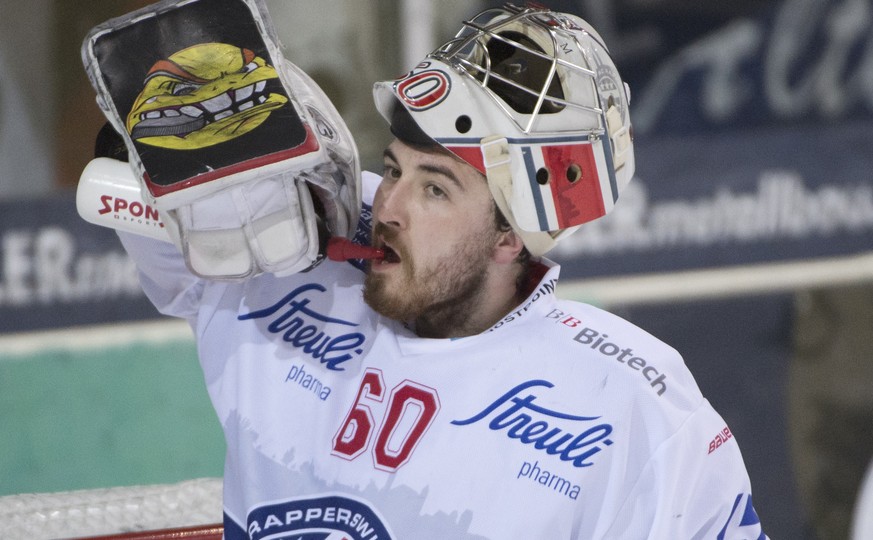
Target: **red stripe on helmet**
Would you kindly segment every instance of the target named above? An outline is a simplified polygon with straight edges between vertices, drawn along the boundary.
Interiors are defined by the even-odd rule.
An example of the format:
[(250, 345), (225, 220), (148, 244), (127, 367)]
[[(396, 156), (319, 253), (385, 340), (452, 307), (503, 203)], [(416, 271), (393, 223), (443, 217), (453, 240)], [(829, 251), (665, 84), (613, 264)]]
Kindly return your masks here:
[(472, 166), (482, 174), (487, 175), (485, 168), (481, 148), (480, 146), (446, 146), (447, 149), (465, 162)]
[(549, 172), (549, 183), (552, 193), (559, 229), (568, 228), (601, 217), (606, 213), (597, 167), (591, 144), (574, 144), (572, 145), (550, 146), (542, 147), (544, 162)]

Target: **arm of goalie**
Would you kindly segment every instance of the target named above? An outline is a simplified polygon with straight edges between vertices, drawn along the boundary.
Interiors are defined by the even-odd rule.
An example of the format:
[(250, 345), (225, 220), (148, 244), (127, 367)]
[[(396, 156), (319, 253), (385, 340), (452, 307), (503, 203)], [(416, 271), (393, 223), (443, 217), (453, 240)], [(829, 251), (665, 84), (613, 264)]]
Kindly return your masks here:
[[(88, 164), (81, 175), (76, 194), (76, 204), (79, 215), (85, 220), (96, 225), (115, 229), (169, 243), (175, 243), (161, 220), (159, 211), (142, 199), (139, 183), (130, 168), (128, 163), (107, 157), (97, 157)], [(384, 251), (355, 244), (343, 237), (331, 237), (325, 246), (321, 237), (321, 253), (336, 261), (343, 261), (351, 259), (368, 259), (384, 257)], [(225, 261), (221, 261), (216, 266), (206, 265), (206, 269), (215, 269), (225, 265)], [(288, 240), (283, 237), (277, 252), (281, 254), (284, 245)]]

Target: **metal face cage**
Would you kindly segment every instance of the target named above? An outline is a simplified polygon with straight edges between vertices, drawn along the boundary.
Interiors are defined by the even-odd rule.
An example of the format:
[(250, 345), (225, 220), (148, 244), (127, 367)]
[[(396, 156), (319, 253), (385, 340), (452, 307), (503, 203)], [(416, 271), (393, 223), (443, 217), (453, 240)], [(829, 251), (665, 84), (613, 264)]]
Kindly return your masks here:
[[(593, 67), (597, 64), (592, 57), (591, 46), (583, 41), (585, 37), (600, 42), (588, 30), (579, 26), (576, 21), (544, 8), (517, 6), (508, 4), (503, 7), (484, 11), (464, 23), (464, 27), (456, 36), (429, 55), (453, 66), (458, 72), (475, 80), (522, 132), (526, 134), (536, 132), (535, 126), (540, 115), (558, 113), (567, 109), (574, 109), (597, 117), (597, 127), (589, 131), (593, 137), (604, 133), (603, 113), (605, 109), (596, 85), (597, 75)], [(573, 91), (571, 84), (586, 84), (591, 90), (585, 92)], [(594, 97), (593, 104), (574, 99), (573, 95)], [(579, 126), (567, 125), (567, 131), (577, 131)]]

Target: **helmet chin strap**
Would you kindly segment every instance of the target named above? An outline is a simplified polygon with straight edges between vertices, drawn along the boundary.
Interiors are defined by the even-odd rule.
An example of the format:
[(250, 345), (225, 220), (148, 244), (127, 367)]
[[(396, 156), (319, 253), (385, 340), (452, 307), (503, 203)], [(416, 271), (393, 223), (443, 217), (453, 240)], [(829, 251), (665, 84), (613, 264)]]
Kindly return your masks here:
[(511, 158), (507, 139), (498, 135), (494, 135), (481, 139), (481, 151), (488, 185), (495, 202), (513, 229), (522, 239), (525, 246), (533, 256), (538, 257), (549, 251), (557, 242), (558, 238), (572, 229), (552, 232), (545, 231), (525, 231), (519, 227), (508, 202), (512, 197), (513, 184), (511, 173)]
[(606, 111), (605, 118), (609, 136), (611, 140), (614, 154), (613, 158), (615, 170), (618, 170), (625, 166), (632, 151), (632, 133), (628, 126), (623, 125), (620, 112), (615, 105), (609, 105)]

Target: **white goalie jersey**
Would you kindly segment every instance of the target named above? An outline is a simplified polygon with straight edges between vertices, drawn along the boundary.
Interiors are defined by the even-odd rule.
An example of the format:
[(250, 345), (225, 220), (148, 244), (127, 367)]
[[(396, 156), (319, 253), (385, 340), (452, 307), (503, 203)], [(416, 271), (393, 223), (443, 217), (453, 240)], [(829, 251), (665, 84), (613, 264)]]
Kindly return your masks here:
[(137, 262), (145, 291), (161, 312), (189, 320), (194, 331), (208, 391), (225, 433), (228, 448), (224, 480), (225, 538), (330, 540), (440, 539), (766, 539), (753, 506), (749, 479), (737, 444), (725, 422), (704, 398), (676, 350), (616, 316), (587, 305), (560, 300), (554, 294), (559, 268), (544, 260), (540, 279), (524, 302), (486, 332), (462, 339), (421, 339), (394, 321), (375, 315), (362, 300), (362, 269), (352, 263), (325, 262), (311, 271), (280, 278), (267, 274), (236, 284), (193, 277), (172, 245), (122, 233), (123, 244)]

